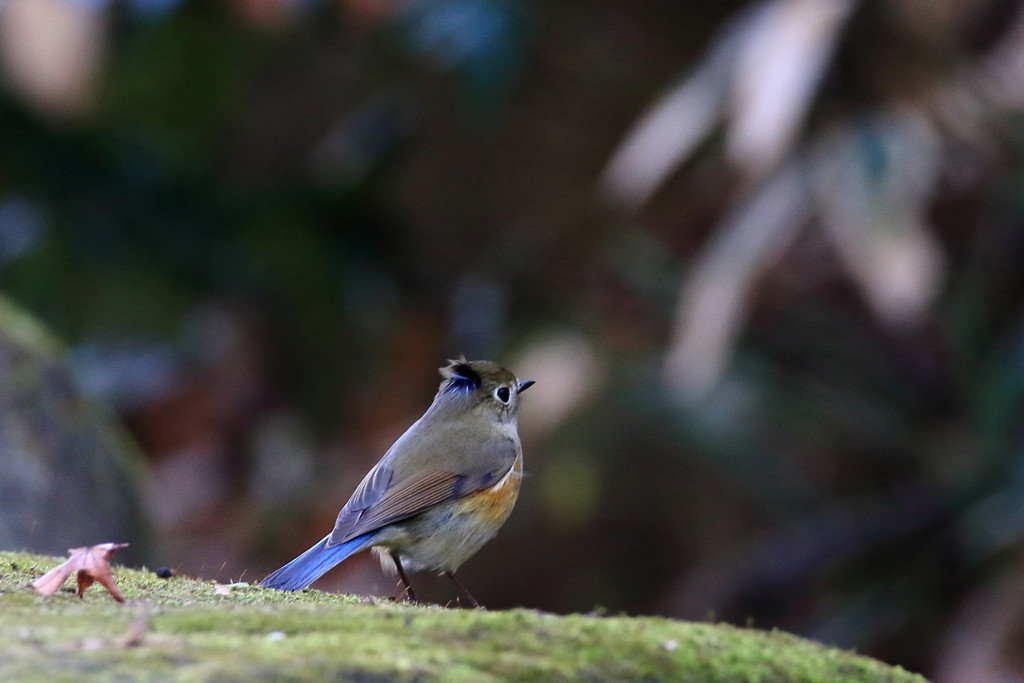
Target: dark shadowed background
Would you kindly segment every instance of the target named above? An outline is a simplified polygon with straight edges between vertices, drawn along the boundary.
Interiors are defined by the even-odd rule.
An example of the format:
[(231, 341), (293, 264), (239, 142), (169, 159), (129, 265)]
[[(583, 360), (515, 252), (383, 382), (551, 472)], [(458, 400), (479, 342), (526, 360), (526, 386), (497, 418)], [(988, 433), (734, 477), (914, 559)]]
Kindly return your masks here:
[[(208, 578), (257, 580), (323, 535), (363, 473), (430, 402), (446, 357), (494, 358), (536, 382), (520, 418), (529, 472), (518, 507), (500, 536), (464, 567), (463, 579), (488, 607), (665, 615), (780, 628), (874, 655), (948, 682), (1024, 676), (1024, 3), (1008, 0), (763, 0), (752, 2), (433, 0), (5, 0), (0, 6), (0, 292), (62, 339), (79, 389), (114, 407), (142, 449), (146, 481), (141, 502), (155, 534), (145, 562)], [(388, 595), (393, 587), (369, 556), (347, 562), (317, 584), (325, 589)], [(446, 602), (449, 586), (421, 576), (426, 596)]]

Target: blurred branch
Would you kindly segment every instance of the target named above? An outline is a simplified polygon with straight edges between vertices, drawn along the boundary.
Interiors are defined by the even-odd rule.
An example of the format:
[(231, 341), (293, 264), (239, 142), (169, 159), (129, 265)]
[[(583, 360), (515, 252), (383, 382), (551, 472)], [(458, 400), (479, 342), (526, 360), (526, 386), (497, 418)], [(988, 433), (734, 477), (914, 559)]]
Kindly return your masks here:
[(744, 319), (756, 279), (783, 247), (792, 242), (800, 225), (811, 218), (830, 242), (873, 313), (891, 328), (906, 329), (924, 319), (944, 278), (944, 257), (926, 218), (944, 171), (954, 164), (952, 139), (984, 153), (992, 151), (993, 124), (1024, 107), (1024, 14), (1019, 8), (998, 42), (981, 58), (954, 51), (952, 61), (960, 65), (952, 77), (937, 75), (916, 99), (890, 102), (800, 133), (801, 128), (855, 2), (849, 1), (771, 0), (747, 9), (731, 22), (694, 73), (665, 96), (637, 123), (608, 163), (599, 187), (625, 207), (638, 208), (687, 160), (721, 120), (725, 127), (724, 149), (717, 161), (737, 166), (744, 175), (733, 191), (732, 204), (682, 286), (672, 342), (667, 354), (666, 375), (681, 397), (698, 398), (716, 385)]
[(702, 257), (698, 259), (683, 286), (665, 366), (666, 376), (681, 399), (699, 398), (711, 389), (720, 376), (749, 308), (748, 291), (758, 276), (771, 265), (792, 241), (807, 216), (805, 165), (802, 160), (795, 160), (782, 168), (749, 200), (724, 219)]
[(729, 118), (726, 128), (727, 158), (752, 178), (758, 178), (779, 161), (790, 148), (832, 54), (840, 28), (854, 6), (854, 0), (771, 0), (749, 7), (728, 24), (698, 67), (663, 96), (631, 130), (607, 164), (599, 186), (621, 204), (636, 208), (648, 199), (673, 171), (685, 163), (719, 123)]

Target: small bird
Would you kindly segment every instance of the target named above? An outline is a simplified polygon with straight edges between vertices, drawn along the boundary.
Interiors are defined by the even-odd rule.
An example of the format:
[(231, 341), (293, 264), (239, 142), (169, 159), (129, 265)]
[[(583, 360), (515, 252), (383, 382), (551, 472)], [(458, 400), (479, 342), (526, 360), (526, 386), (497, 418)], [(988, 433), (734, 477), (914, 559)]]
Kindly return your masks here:
[(369, 547), (375, 549), (385, 571), (397, 570), (406, 599), (417, 600), (405, 570), (433, 570), (448, 576), (472, 607), (480, 606), (454, 572), (496, 534), (508, 517), (519, 494), (523, 464), (522, 449), (517, 430), (519, 396), (535, 383), (531, 380), (519, 381), (513, 373), (491, 361), (470, 361), (460, 358), (439, 369), (443, 380), (429, 409), (397, 440), (360, 483), (338, 516), (333, 530), (311, 548), (265, 578), (259, 586), (291, 591), (303, 589), (346, 558)]

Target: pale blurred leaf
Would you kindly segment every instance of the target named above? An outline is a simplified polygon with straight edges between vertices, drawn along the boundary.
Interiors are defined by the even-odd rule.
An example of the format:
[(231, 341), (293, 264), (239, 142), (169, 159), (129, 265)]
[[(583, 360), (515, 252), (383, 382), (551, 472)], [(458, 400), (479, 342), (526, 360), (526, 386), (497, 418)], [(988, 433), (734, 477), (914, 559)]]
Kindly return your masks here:
[(660, 98), (634, 126), (621, 143), (604, 169), (598, 186), (615, 200), (628, 207), (637, 207), (647, 200), (674, 170), (683, 164), (719, 122), (724, 112), (728, 81), (735, 55), (735, 40), (742, 23), (736, 22), (731, 29), (727, 29), (701, 64)]
[(101, 8), (92, 4), (67, 0), (6, 0), (0, 7), (0, 52), (6, 77), (12, 89), (25, 100), (45, 113), (60, 116), (71, 116), (83, 112), (90, 103), (97, 74), (102, 61), (107, 23)]
[(726, 155), (739, 167), (756, 176), (777, 163), (790, 148), (804, 120), (835, 47), (841, 29), (855, 4), (854, 0), (775, 0), (760, 7), (752, 16), (739, 42), (734, 75), (731, 123), (726, 132)]
[(726, 218), (684, 282), (666, 363), (666, 376), (681, 400), (701, 399), (718, 381), (749, 308), (749, 293), (757, 278), (793, 240), (809, 214), (804, 161), (796, 159), (782, 167), (747, 201)]
[(1024, 9), (1018, 11), (1009, 25), (1004, 36), (976, 71), (965, 79), (962, 85), (977, 87), (987, 99), (990, 107), (994, 106), (1019, 110), (1024, 108)]
[(711, 51), (695, 70), (660, 98), (630, 131), (606, 167), (599, 186), (623, 205), (636, 207), (648, 199), (671, 173), (683, 165), (728, 113), (733, 121), (727, 131), (728, 156), (739, 166), (755, 174), (775, 164), (790, 147), (831, 56), (840, 29), (856, 0), (774, 0), (741, 12), (714, 41)]
[(924, 117), (905, 108), (885, 116), (879, 116), (858, 127), (850, 125), (836, 129), (820, 144), (815, 183), (823, 227), (835, 245), (838, 253), (879, 319), (894, 325), (911, 324), (922, 316), (935, 295), (943, 269), (941, 252), (925, 223), (925, 215), (935, 188), (941, 163), (939, 141), (933, 129)]
[(521, 349), (513, 365), (524, 379), (543, 378), (542, 383), (548, 388), (543, 392), (537, 392), (522, 403), (523, 423), (532, 434), (544, 434), (553, 431), (559, 423), (580, 406), (601, 385), (605, 372), (592, 343), (585, 337), (570, 331), (548, 333), (533, 340)]

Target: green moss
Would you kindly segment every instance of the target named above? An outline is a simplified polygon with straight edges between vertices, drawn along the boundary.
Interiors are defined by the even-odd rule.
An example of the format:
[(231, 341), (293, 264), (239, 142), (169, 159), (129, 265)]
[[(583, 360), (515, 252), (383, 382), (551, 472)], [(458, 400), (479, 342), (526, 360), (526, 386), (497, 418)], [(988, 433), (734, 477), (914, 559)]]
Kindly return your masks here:
[(829, 648), (787, 634), (656, 618), (556, 616), (523, 609), (499, 612), (445, 609), (309, 591), (286, 593), (237, 584), (221, 595), (213, 582), (177, 577), (165, 581), (145, 570), (115, 569), (127, 604), (117, 604), (98, 585), (89, 589), (81, 601), (70, 591), (43, 598), (24, 587), (61, 559), (0, 552), (0, 680), (57, 682), (67, 680), (253, 681), (492, 681), (609, 680), (640, 681), (853, 683), (860, 682), (922, 683), (924, 678), (861, 656)]

